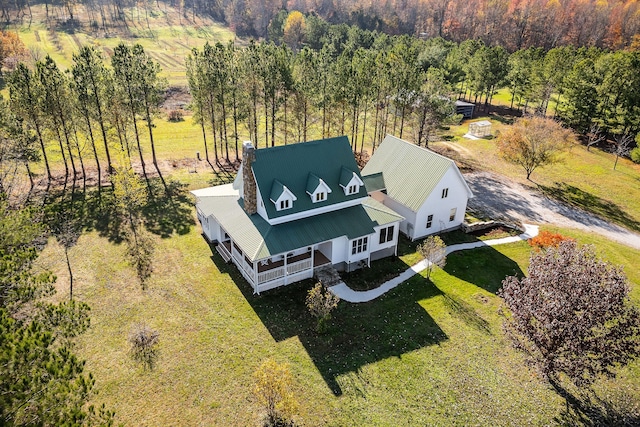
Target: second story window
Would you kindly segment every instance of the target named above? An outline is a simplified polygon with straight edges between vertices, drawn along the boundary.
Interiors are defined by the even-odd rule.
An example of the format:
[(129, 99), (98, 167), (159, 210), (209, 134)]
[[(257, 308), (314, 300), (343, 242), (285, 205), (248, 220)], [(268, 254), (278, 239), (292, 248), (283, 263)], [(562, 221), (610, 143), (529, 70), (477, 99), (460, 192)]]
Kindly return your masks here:
[(447, 198), (448, 196), (448, 188), (444, 188), (442, 191), (442, 198)]
[(290, 201), (289, 199), (285, 199), (280, 201), (280, 210), (282, 210), (290, 208)]
[(326, 200), (326, 193), (324, 192), (317, 192), (315, 196), (315, 202), (318, 202)]

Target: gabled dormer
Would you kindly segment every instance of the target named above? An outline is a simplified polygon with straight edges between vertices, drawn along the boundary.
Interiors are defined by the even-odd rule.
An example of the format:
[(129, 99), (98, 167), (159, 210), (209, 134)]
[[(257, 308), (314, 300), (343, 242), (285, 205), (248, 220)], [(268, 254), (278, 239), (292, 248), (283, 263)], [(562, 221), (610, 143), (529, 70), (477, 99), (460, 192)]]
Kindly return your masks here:
[(280, 211), (290, 209), (293, 207), (293, 203), (297, 200), (297, 197), (284, 185), (278, 180), (274, 180), (271, 190), (270, 197), (271, 202), (274, 203), (276, 211)]
[(349, 168), (342, 167), (340, 177), (339, 184), (342, 188), (346, 196), (355, 195), (359, 193), (361, 188), (364, 184), (360, 178), (355, 172), (348, 169)]
[(326, 184), (324, 180), (312, 173), (309, 173), (307, 181), (306, 189), (306, 193), (310, 196), (312, 202), (315, 203), (326, 201), (328, 196), (332, 191), (330, 187)]

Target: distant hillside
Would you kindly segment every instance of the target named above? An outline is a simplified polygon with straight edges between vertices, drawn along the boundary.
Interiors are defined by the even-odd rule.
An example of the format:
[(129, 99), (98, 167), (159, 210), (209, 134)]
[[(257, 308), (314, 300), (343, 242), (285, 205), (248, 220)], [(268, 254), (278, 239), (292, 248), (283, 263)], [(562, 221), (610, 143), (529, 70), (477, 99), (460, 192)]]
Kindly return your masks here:
[(131, 7), (122, 9), (124, 19), (118, 21), (108, 20), (108, 24), (102, 25), (97, 22), (101, 20), (91, 8), (79, 4), (74, 7), (73, 22), (67, 9), (49, 6), (48, 13), (45, 5), (31, 6), (31, 15), (24, 15), (20, 22), (15, 22), (7, 27), (18, 31), (21, 39), (26, 45), (33, 59), (37, 60), (48, 54), (63, 68), (70, 66), (73, 54), (83, 45), (91, 45), (102, 49), (105, 57), (109, 58), (113, 53), (113, 48), (122, 40), (141, 44), (149, 55), (162, 66), (162, 76), (167, 78), (171, 85), (186, 86), (185, 57), (195, 47), (201, 48), (206, 42), (214, 43), (219, 41), (224, 43), (235, 38), (235, 34), (226, 26), (211, 19), (197, 16), (184, 17), (178, 10), (165, 3), (155, 3), (148, 9)]

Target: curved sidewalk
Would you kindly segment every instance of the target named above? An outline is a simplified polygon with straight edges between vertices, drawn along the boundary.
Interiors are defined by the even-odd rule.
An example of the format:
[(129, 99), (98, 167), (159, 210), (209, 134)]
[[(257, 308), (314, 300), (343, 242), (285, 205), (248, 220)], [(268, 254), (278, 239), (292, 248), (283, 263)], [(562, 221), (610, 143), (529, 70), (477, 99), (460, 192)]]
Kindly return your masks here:
[[(429, 261), (425, 259), (412, 266), (396, 277), (386, 282), (374, 289), (366, 291), (356, 291), (350, 288), (343, 282), (341, 282), (329, 288), (329, 290), (341, 299), (353, 303), (358, 303), (367, 302), (379, 297), (409, 279), (414, 275), (426, 269)], [(467, 243), (456, 244), (446, 247), (446, 255), (456, 251), (471, 249), (487, 246), (493, 246), (521, 241), (529, 239), (538, 235), (539, 227), (534, 225), (524, 224), (525, 232), (517, 236)]]

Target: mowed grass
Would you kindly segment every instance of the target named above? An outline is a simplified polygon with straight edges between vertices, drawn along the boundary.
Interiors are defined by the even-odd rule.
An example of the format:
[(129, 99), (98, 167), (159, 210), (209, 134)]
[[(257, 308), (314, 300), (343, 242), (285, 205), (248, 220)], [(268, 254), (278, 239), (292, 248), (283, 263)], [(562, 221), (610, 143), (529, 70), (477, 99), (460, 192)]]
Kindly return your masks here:
[[(495, 139), (470, 140), (461, 137), (468, 129), (468, 121), (461, 125), (451, 128), (450, 133), (454, 138), (450, 144), (460, 153), (462, 157), (477, 168), (502, 174), (573, 206), (578, 207), (635, 231), (640, 231), (640, 166), (625, 158), (619, 158), (616, 170), (613, 169), (616, 156), (593, 147), (589, 152), (581, 145), (573, 145), (561, 156), (562, 162), (536, 169), (531, 176), (531, 181), (526, 181), (526, 175), (521, 167), (509, 163), (500, 157)], [(494, 135), (508, 125), (491, 117)]]
[(123, 8), (127, 21), (126, 27), (111, 29), (105, 34), (102, 30), (89, 28), (89, 19), (84, 5), (75, 5), (75, 14), (84, 26), (73, 31), (58, 28), (52, 31), (45, 24), (44, 5), (32, 5), (35, 21), (29, 25), (28, 23), (10, 28), (19, 32), (20, 37), (30, 51), (38, 58), (50, 55), (62, 69), (68, 69), (72, 64), (72, 56), (84, 45), (95, 46), (107, 59), (112, 56), (114, 48), (121, 42), (133, 44), (138, 43), (142, 45), (147, 53), (162, 67), (161, 76), (167, 79), (170, 85), (187, 86), (185, 59), (192, 49), (202, 47), (206, 42), (213, 43), (220, 42), (224, 44), (235, 39), (235, 34), (222, 24), (203, 18), (181, 17), (177, 9), (171, 7), (164, 3), (150, 4), (151, 12), (146, 18), (144, 9)]
[[(256, 296), (233, 266), (225, 264), (203, 239), (195, 223), (193, 208), (164, 209), (173, 221), (152, 221), (152, 229), (157, 232), (153, 274), (146, 291), (142, 291), (132, 269), (124, 260), (124, 249), (116, 237), (114, 218), (92, 205), (87, 210), (87, 229), (70, 254), (75, 276), (74, 297), (91, 305), (92, 326), (78, 341), (77, 350), (97, 379), (93, 403), (105, 403), (116, 411), (117, 421), (130, 425), (259, 425), (262, 411), (252, 392), (254, 370), (268, 357), (290, 365), (300, 410), (297, 420), (303, 425), (383, 425), (484, 425), (489, 426), (548, 425), (564, 415), (565, 403), (524, 361), (504, 338), (498, 308), (501, 300), (494, 294), (504, 276), (526, 272), (530, 249), (525, 242), (452, 254), (445, 269), (435, 271), (430, 281), (418, 275), (381, 298), (366, 304), (339, 303), (326, 336), (314, 333), (314, 321), (304, 308), (304, 297), (312, 282), (305, 282)], [(142, 321), (160, 332), (160, 356), (154, 371), (145, 371), (128, 357), (127, 335), (133, 326)], [(622, 370), (619, 380), (597, 384), (603, 396), (624, 397), (636, 405), (640, 400), (639, 368), (637, 363)], [(596, 244), (603, 254), (631, 270), (640, 253), (582, 232), (560, 231)], [(40, 258), (40, 266), (53, 269), (58, 276), (58, 298), (68, 298), (68, 279), (62, 249), (52, 240)], [(410, 244), (403, 247), (402, 260), (409, 265), (416, 259)], [(634, 302), (639, 303), (638, 272), (632, 271)], [(197, 186), (200, 175), (183, 176)]]

